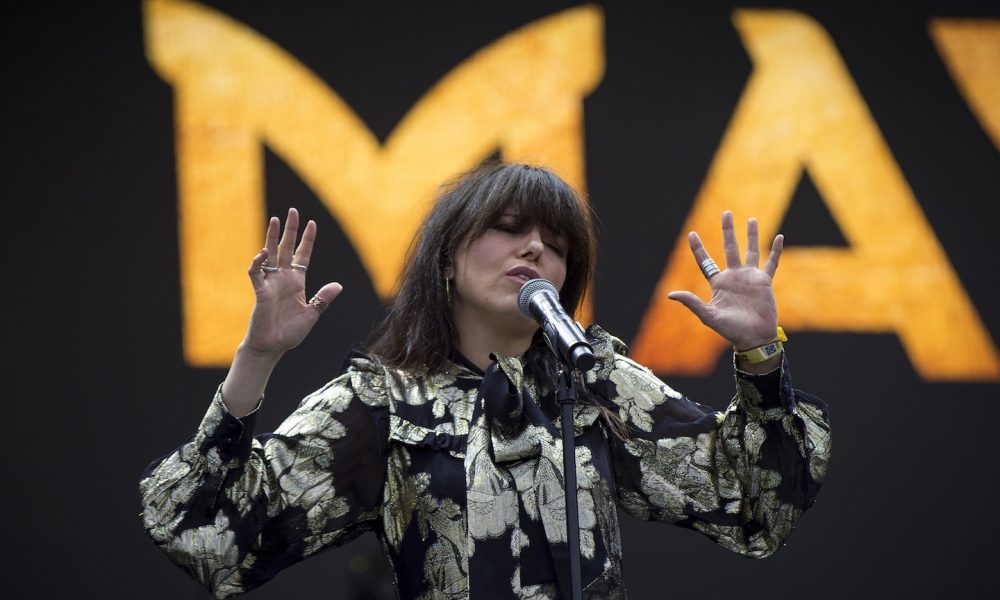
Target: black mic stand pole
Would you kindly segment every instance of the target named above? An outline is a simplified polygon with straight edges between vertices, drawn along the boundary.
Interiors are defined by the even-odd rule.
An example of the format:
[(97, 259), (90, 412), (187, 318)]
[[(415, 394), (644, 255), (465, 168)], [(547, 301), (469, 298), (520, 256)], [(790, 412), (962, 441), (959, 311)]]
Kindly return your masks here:
[(580, 544), (576, 465), (575, 454), (575, 440), (573, 407), (576, 401), (576, 392), (572, 367), (562, 366), (558, 378), (557, 401), (562, 405), (562, 433), (567, 534), (567, 540), (569, 547), (569, 559), (571, 590), (571, 600), (581, 600), (581, 583)]
[(574, 405), (577, 399), (573, 374), (575, 369), (586, 371), (595, 366), (595, 357), (581, 326), (569, 318), (559, 301), (558, 291), (550, 281), (536, 278), (522, 284), (518, 299), (518, 307), (523, 314), (539, 323), (548, 346), (559, 360), (561, 368), (557, 377), (557, 400), (562, 406), (562, 430), (567, 538), (569, 553), (570, 587), (568, 600), (581, 600), (582, 595), (580, 553), (580, 542), (574, 421)]

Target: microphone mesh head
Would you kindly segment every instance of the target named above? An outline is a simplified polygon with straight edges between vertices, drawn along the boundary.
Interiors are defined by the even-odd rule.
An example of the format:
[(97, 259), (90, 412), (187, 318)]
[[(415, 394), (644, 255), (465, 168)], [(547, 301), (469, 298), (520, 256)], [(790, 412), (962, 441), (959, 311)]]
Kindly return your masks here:
[(558, 291), (550, 281), (541, 278), (537, 278), (526, 281), (520, 289), (518, 300), (519, 309), (526, 317), (533, 318), (529, 310), (530, 302), (530, 298), (536, 293), (543, 291), (550, 291), (558, 297)]

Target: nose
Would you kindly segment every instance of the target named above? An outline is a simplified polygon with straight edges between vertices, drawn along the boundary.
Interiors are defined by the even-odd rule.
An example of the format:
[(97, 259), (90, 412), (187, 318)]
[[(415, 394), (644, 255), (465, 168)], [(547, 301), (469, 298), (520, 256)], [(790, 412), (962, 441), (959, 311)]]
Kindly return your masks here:
[(526, 231), (524, 235), (524, 240), (520, 256), (525, 258), (536, 259), (544, 252), (545, 247), (542, 236), (541, 230), (536, 226)]

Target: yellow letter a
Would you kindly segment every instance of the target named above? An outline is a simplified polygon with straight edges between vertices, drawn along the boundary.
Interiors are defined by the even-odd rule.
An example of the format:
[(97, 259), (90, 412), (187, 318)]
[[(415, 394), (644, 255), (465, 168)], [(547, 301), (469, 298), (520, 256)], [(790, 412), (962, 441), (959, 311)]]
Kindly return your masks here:
[(952, 75), (975, 115), (998, 149), (1000, 149), (1000, 19), (933, 19), (930, 25), (930, 33)]
[[(752, 74), (683, 231), (697, 230), (717, 258), (721, 253), (720, 212), (734, 208), (739, 222), (749, 216), (759, 216), (762, 240), (770, 240), (787, 209), (803, 167), (807, 169), (851, 249), (787, 247), (775, 280), (780, 322), (786, 329), (896, 333), (919, 374), (926, 379), (995, 380), (1000, 376), (998, 353), (826, 32), (810, 18), (791, 11), (736, 11), (734, 21), (754, 64)], [(685, 308), (665, 298), (672, 289), (688, 289), (707, 297), (709, 287), (695, 265), (683, 234), (677, 242), (634, 343), (634, 357), (657, 371), (702, 374), (711, 370), (727, 343), (698, 322)]]

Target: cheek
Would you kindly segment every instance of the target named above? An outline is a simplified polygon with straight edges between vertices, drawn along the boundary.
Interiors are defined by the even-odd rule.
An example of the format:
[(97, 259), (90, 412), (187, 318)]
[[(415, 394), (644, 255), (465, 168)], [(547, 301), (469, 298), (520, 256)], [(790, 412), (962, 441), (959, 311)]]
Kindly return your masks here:
[(489, 232), (488, 232), (477, 239), (469, 243), (460, 256), (468, 269), (482, 268), (502, 258), (505, 250), (500, 240)]
[(483, 244), (474, 244), (456, 257), (454, 264), (454, 280), (459, 290), (467, 294), (472, 293), (483, 286), (483, 273), (488, 272), (488, 252), (484, 252)]
[(454, 272), (454, 284), (459, 292), (467, 292), (470, 288), (474, 287), (474, 283), (470, 278), (470, 273), (475, 273), (475, 267), (466, 260), (456, 261)]
[(547, 271), (550, 275), (550, 279), (557, 289), (561, 290), (565, 282), (567, 271), (566, 263), (561, 259), (554, 262)]
[(565, 283), (565, 272), (564, 270), (560, 278), (560, 280), (558, 285), (558, 289), (562, 290), (562, 288)]

